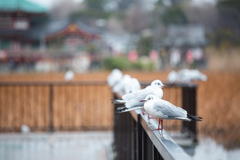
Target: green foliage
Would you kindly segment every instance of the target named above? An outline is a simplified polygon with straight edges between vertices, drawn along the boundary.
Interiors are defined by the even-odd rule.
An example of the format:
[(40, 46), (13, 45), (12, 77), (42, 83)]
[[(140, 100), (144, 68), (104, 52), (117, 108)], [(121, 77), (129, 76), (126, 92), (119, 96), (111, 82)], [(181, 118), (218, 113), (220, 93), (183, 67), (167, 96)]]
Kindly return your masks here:
[(143, 63), (139, 61), (138, 61), (134, 63), (132, 63), (132, 69), (135, 70), (144, 70), (145, 67)]
[(126, 58), (119, 57), (117, 58), (109, 57), (103, 60), (103, 65), (104, 69), (111, 70), (115, 68), (117, 68), (121, 70), (129, 70), (131, 68), (131, 64), (130, 63)]
[(187, 24), (188, 22), (186, 17), (181, 7), (182, 6), (177, 5), (173, 5), (175, 6), (172, 6), (168, 8), (167, 9), (163, 14), (162, 17), (163, 22), (165, 25), (174, 24)]
[(110, 13), (103, 11), (96, 10), (92, 9), (93, 10), (83, 10), (75, 12), (71, 14), (70, 13), (70, 18), (73, 19), (92, 19), (90, 18), (97, 19), (107, 19), (110, 15)]
[(154, 70), (154, 64), (153, 62), (145, 63), (144, 63), (140, 61), (138, 61), (134, 63), (129, 62), (127, 58), (121, 57), (108, 57), (104, 59), (102, 63), (102, 66), (104, 69), (111, 70), (115, 68), (117, 68), (121, 70), (145, 70), (150, 71)]
[(155, 64), (152, 62), (151, 62), (146, 65), (146, 69), (144, 70), (153, 71), (155, 68)]
[(219, 0), (217, 4), (218, 7), (229, 7), (237, 9), (239, 12), (240, 10), (240, 1), (236, 0)]
[(86, 5), (88, 9), (93, 10), (103, 11), (104, 10), (104, 6), (106, 2), (106, 0), (85, 0), (84, 2)]
[(108, 0), (85, 0), (84, 3), (86, 5), (86, 9), (77, 11), (70, 14), (70, 18), (73, 19), (81, 18), (82, 19), (105, 19), (109, 17), (110, 15), (110, 13), (109, 12), (105, 10), (105, 7), (108, 2)]
[(152, 49), (152, 37), (141, 37), (137, 43), (137, 50), (140, 56), (141, 55), (148, 55), (149, 53)]
[(89, 53), (93, 54), (99, 51), (99, 49), (96, 45), (89, 43), (88, 45), (87, 43), (85, 50)]

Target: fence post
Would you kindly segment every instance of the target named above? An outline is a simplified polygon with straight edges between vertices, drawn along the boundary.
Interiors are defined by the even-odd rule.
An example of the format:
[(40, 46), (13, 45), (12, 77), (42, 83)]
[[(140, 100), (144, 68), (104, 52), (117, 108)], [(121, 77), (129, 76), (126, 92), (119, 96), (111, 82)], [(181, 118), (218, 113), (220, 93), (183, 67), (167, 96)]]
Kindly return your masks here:
[(53, 84), (49, 84), (49, 128), (50, 132), (53, 132), (54, 131), (53, 120)]
[(142, 136), (143, 128), (141, 122), (142, 121), (141, 116), (139, 113), (137, 116), (138, 121), (137, 124), (137, 138), (136, 136), (137, 142), (137, 158), (135, 159), (140, 160), (142, 160), (142, 144), (143, 146), (142, 141)]
[[(182, 87), (182, 105), (183, 109), (185, 109), (189, 114), (196, 115), (196, 94), (197, 86), (189, 86), (187, 87)], [(188, 133), (188, 136), (192, 138), (196, 143), (197, 139), (197, 136), (196, 121), (193, 121), (189, 122), (183, 121), (182, 124), (183, 122), (182, 128), (182, 132), (187, 133)]]

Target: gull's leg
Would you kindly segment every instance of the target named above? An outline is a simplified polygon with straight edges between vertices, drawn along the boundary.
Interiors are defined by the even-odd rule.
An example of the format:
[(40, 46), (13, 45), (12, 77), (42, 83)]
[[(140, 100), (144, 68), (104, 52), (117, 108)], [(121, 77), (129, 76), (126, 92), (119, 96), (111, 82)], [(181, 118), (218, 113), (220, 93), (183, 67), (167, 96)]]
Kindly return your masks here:
[(161, 138), (164, 138), (163, 133), (163, 120), (161, 118), (161, 125), (160, 132)]
[(153, 130), (153, 131), (158, 130), (162, 130), (162, 128), (163, 130), (162, 125), (160, 129), (160, 124), (162, 124), (162, 121), (164, 120), (159, 119), (159, 121), (158, 128)]
[(142, 111), (142, 115), (145, 115), (147, 113), (143, 110), (145, 109), (143, 108), (140, 110)]
[(163, 120), (161, 119), (162, 120), (158, 119), (160, 120), (159, 125), (161, 121), (161, 126), (160, 130), (163, 130)]
[(151, 119), (155, 119), (152, 117), (150, 117), (149, 113), (148, 116), (148, 120)]

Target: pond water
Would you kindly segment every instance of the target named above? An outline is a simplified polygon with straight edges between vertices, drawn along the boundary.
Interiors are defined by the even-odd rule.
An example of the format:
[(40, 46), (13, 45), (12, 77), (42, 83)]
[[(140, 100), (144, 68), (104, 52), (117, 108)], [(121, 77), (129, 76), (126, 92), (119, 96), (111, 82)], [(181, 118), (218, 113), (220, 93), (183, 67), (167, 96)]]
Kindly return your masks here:
[(59, 133), (56, 132), (52, 133), (41, 133), (19, 134), (0, 134), (0, 160), (64, 160), (68, 159), (75, 160), (104, 160), (108, 159), (108, 153), (112, 143), (113, 136), (112, 132), (61, 132)]
[[(87, 160), (104, 160), (109, 159), (111, 160), (113, 156), (111, 152), (111, 145), (113, 141), (113, 132), (55, 132), (53, 133), (41, 133), (19, 134), (0, 134), (0, 160), (4, 159), (5, 160), (33, 160), (31, 159), (38, 160), (56, 160), (67, 159), (76, 160), (80, 159)], [(187, 153), (192, 156), (194, 160), (240, 160), (240, 149), (235, 149), (229, 150), (225, 149), (223, 145), (216, 143), (214, 139), (205, 137), (203, 138), (199, 138), (199, 143), (195, 147), (185, 148)]]
[(240, 148), (228, 150), (224, 148), (225, 147), (221, 144), (217, 144), (215, 140), (211, 138), (206, 138), (200, 138), (199, 141), (198, 145), (195, 147), (194, 152), (192, 156), (194, 160), (240, 160)]

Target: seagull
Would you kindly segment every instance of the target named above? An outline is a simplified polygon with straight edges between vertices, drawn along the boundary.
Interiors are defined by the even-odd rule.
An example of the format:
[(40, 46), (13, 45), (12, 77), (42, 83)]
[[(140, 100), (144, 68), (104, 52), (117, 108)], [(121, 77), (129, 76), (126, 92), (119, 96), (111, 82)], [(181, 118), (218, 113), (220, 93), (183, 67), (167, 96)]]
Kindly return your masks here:
[(140, 100), (145, 99), (146, 96), (150, 94), (153, 94), (160, 98), (164, 97), (163, 96), (163, 92), (162, 88), (167, 87), (159, 80), (154, 80), (151, 84), (151, 85), (141, 90), (136, 91), (131, 93), (126, 93), (128, 94), (123, 95), (122, 99), (115, 99), (113, 103), (118, 104), (124, 104), (124, 106), (122, 107), (118, 107), (116, 113), (121, 113), (130, 111), (135, 109), (142, 108), (143, 108), (144, 102), (140, 102)]
[(64, 76), (65, 80), (65, 81), (69, 81), (73, 79), (74, 77), (74, 72), (72, 70), (68, 70), (65, 74), (65, 78)]
[(168, 75), (168, 80), (170, 83), (174, 83), (178, 81), (178, 76), (177, 72), (173, 70), (174, 71), (171, 71)]
[(124, 87), (130, 83), (131, 83), (131, 76), (127, 74), (125, 74), (120, 82), (113, 86), (112, 91), (116, 93), (120, 93), (124, 92)]
[(130, 82), (125, 85), (124, 88), (125, 93), (132, 93), (133, 92), (141, 89), (141, 86), (139, 82), (136, 78), (132, 78)]
[(21, 131), (24, 135), (25, 134), (30, 132), (30, 128), (26, 125), (23, 124), (21, 127)]
[[(163, 128), (163, 119), (175, 120), (192, 121), (201, 121), (202, 118), (200, 117), (188, 114), (187, 111), (179, 107), (177, 107), (169, 102), (164, 100), (160, 98), (155, 95), (149, 94), (145, 99), (141, 100), (140, 101), (140, 102), (144, 102), (144, 108), (146, 112), (154, 118), (159, 119), (159, 124), (157, 129), (154, 130), (162, 130)], [(161, 128), (160, 126), (161, 124)]]
[(118, 69), (113, 69), (109, 76), (107, 78), (107, 82), (110, 87), (112, 87), (118, 83), (122, 78), (122, 72)]
[(178, 72), (178, 77), (179, 81), (187, 83), (193, 81), (193, 80), (197, 80), (206, 81), (207, 80), (207, 76), (200, 72), (199, 70), (195, 69), (183, 69), (179, 71)]

